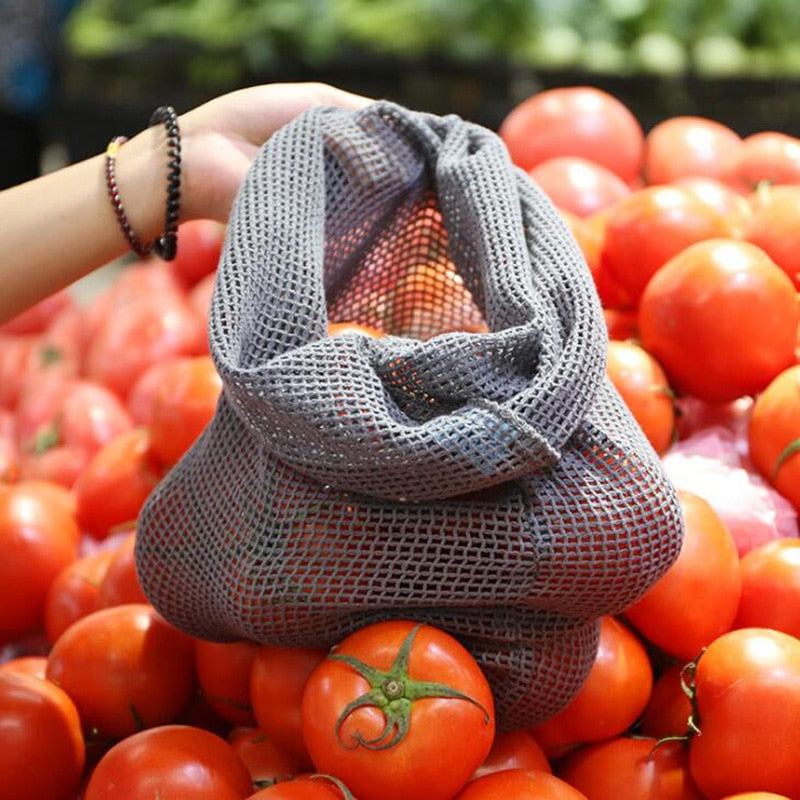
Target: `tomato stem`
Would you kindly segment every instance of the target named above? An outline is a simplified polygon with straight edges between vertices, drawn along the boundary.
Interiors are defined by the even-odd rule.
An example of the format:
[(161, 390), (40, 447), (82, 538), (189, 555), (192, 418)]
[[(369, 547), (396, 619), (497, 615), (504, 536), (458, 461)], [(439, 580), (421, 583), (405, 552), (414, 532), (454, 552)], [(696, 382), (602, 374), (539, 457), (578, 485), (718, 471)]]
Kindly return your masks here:
[(800, 438), (797, 438), (787, 444), (778, 457), (775, 463), (771, 476), (771, 480), (774, 482), (777, 477), (779, 470), (788, 459), (797, 452), (800, 451)]
[(475, 705), (483, 711), (486, 725), (490, 720), (489, 712), (473, 698), (447, 685), (434, 682), (416, 681), (408, 675), (408, 665), (412, 644), (421, 624), (417, 624), (403, 642), (392, 666), (385, 672), (371, 666), (352, 656), (333, 653), (328, 658), (346, 663), (369, 683), (370, 690), (347, 704), (337, 719), (335, 724), (336, 736), (342, 744), (342, 728), (346, 719), (359, 707), (377, 707), (384, 713), (385, 725), (378, 735), (370, 739), (365, 738), (358, 732), (351, 734), (352, 747), (362, 746), (374, 750), (388, 749), (404, 739), (409, 729), (412, 705), (417, 700), (429, 697), (438, 697), (464, 700)]

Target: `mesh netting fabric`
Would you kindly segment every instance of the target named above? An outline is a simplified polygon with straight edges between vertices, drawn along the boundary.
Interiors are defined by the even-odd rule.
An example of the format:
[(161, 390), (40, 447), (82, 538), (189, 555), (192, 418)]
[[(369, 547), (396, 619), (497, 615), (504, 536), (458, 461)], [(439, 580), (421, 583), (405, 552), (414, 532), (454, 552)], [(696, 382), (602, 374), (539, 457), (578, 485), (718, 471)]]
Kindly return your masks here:
[[(513, 167), (498, 136), (455, 116), (437, 117), (381, 101), (359, 111), (313, 108), (276, 133), (263, 147), (236, 197), (210, 308), (210, 344), (224, 389), (215, 417), (201, 437), (151, 495), (139, 519), (136, 554), (142, 585), (154, 605), (172, 623), (196, 636), (218, 640), (250, 639), (287, 645), (328, 646), (369, 622), (401, 617), (429, 622), (455, 635), (471, 650), (491, 680), (502, 728), (525, 727), (549, 718), (575, 695), (595, 658), (599, 616), (619, 612), (651, 586), (676, 558), (683, 534), (679, 505), (654, 453), (605, 375), (606, 330), (591, 276), (576, 245), (547, 198), (525, 174)], [(356, 332), (327, 336), (328, 322), (355, 321), (389, 334), (376, 339)]]

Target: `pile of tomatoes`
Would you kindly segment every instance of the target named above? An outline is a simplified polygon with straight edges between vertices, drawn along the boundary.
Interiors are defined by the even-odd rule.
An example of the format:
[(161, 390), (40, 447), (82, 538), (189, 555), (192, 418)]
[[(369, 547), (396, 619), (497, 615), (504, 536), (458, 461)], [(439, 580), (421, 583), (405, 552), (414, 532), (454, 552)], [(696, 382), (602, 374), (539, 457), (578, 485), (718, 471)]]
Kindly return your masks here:
[[(369, 800), (581, 800), (723, 800), (796, 800), (800, 793), (800, 559), (795, 510), (800, 510), (800, 305), (800, 141), (771, 131), (743, 139), (719, 122), (697, 117), (668, 118), (646, 134), (620, 101), (591, 87), (571, 87), (541, 93), (516, 106), (499, 129), (514, 163), (531, 174), (570, 227), (595, 281), (609, 331), (608, 374), (656, 451), (666, 457), (694, 434), (724, 429), (747, 475), (791, 509), (795, 536), (777, 528), (763, 540), (746, 542), (727, 524), (718, 500), (691, 486), (678, 492), (687, 531), (680, 555), (668, 572), (622, 615), (601, 619), (598, 655), (581, 690), (558, 715), (526, 731), (496, 731), (492, 691), (471, 655), (445, 631), (407, 621), (380, 622), (355, 632), (329, 652), (242, 641), (217, 643), (191, 638), (161, 618), (141, 591), (134, 561), (137, 516), (147, 496), (197, 437), (213, 414), (222, 387), (208, 352), (206, 320), (224, 229), (206, 220), (183, 224), (177, 261), (132, 264), (86, 306), (62, 291), (0, 327), (0, 798), (27, 800), (318, 798)], [(351, 321), (331, 325), (330, 335), (403, 334), (389, 322), (383, 331)], [(456, 274), (421, 264), (440, 282), (457, 281)]]

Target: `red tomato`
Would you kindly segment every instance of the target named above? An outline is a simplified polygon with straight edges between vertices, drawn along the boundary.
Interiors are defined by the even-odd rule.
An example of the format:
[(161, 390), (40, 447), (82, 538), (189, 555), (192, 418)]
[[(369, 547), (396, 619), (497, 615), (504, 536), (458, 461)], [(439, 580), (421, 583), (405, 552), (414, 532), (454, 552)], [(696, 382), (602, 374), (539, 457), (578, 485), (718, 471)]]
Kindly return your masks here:
[(28, 800), (73, 800), (78, 789), (85, 762), (85, 747), (78, 713), (73, 703), (64, 691), (45, 680), (29, 675), (0, 671), (0, 774), (2, 778), (2, 793), (4, 797)]
[(113, 552), (109, 550), (102, 550), (77, 559), (62, 570), (51, 583), (46, 594), (44, 613), (44, 628), (48, 641), (52, 644), (71, 625), (79, 619), (96, 610), (99, 586), (113, 557)]
[(638, 177), (642, 166), (644, 137), (641, 127), (629, 109), (615, 97), (594, 87), (577, 86), (552, 89), (533, 95), (512, 109), (500, 125), (499, 134), (506, 144), (513, 162), (527, 171), (546, 160), (558, 156), (567, 155), (583, 157), (607, 168), (627, 183)]
[(791, 184), (800, 183), (800, 139), (774, 131), (762, 131), (744, 138), (736, 173), (738, 179), (753, 188), (763, 181), (768, 181), (773, 184)]
[(99, 585), (96, 600), (97, 609), (127, 604), (144, 603), (148, 602), (139, 581), (135, 558), (135, 547), (136, 537), (134, 531), (125, 537), (111, 553), (111, 559)]
[(178, 245), (175, 258), (168, 263), (171, 270), (186, 287), (193, 287), (204, 277), (216, 270), (219, 260), (227, 226), (213, 220), (203, 219), (196, 219), (181, 223), (178, 229)]
[(564, 781), (548, 772), (518, 769), (511, 769), (489, 774), (468, 783), (466, 787), (456, 796), (455, 800), (519, 800), (530, 798), (532, 800), (588, 800), (587, 796)]
[(252, 784), (245, 765), (224, 739), (207, 731), (189, 726), (169, 725), (138, 732), (129, 736), (114, 746), (104, 755), (95, 768), (87, 785), (84, 800), (141, 800), (148, 797), (169, 800), (243, 800), (252, 793)]
[(306, 763), (298, 760), (279, 747), (261, 729), (237, 727), (233, 729), (228, 736), (228, 741), (246, 765), (254, 783), (281, 781), (300, 774), (305, 771)]
[(742, 558), (740, 564), (742, 591), (737, 615), (734, 624), (735, 628), (761, 627), (781, 631), (800, 639), (800, 538), (782, 538), (761, 545), (751, 550)]
[(567, 224), (573, 237), (578, 245), (589, 269), (595, 281), (597, 281), (600, 262), (600, 253), (602, 246), (602, 231), (591, 225), (585, 220), (570, 212), (561, 208), (557, 208), (558, 213)]
[(785, 795), (779, 795), (774, 793), (757, 791), (753, 792), (738, 793), (734, 795), (729, 795), (721, 800), (792, 800)]
[(306, 683), (302, 704), (303, 735), (316, 770), (341, 778), (359, 800), (399, 800), (422, 795), (429, 800), (451, 799), (489, 754), (494, 735), (494, 706), (489, 684), (471, 654), (452, 637), (433, 627), (404, 620), (373, 624), (348, 636), (314, 671)]
[(761, 475), (769, 482), (800, 511), (800, 451), (798, 447), (800, 440), (800, 365), (795, 365), (777, 375), (757, 398), (754, 404), (748, 427), (748, 438), (749, 456)]
[(175, 359), (170, 362), (171, 368), (163, 373), (161, 382), (155, 393), (150, 424), (151, 446), (153, 452), (166, 467), (174, 465), (198, 437), (213, 417), (222, 389), (222, 382), (209, 355), (190, 358)]
[(728, 127), (714, 120), (696, 116), (676, 116), (664, 120), (653, 127), (646, 136), (645, 145), (644, 171), (648, 182), (652, 184), (668, 183), (685, 176), (705, 176), (728, 182), (733, 181), (738, 164), (742, 143), (738, 134)]
[(259, 728), (282, 749), (308, 768), (312, 765), (303, 737), (301, 708), (302, 694), (307, 680), (313, 671), (326, 657), (328, 651), (318, 648), (282, 647), (263, 643), (255, 655), (251, 671), (250, 686), (252, 708)]
[(150, 607), (144, 604), (130, 604), (100, 610), (80, 619), (64, 632), (54, 645), (48, 657), (47, 677), (66, 691), (77, 705), (85, 731), (96, 731), (100, 737), (122, 738), (144, 728), (165, 724), (174, 720), (188, 703), (194, 686), (194, 657), (192, 640), (168, 624)]
[(88, 377), (103, 384), (123, 398), (127, 396), (139, 376), (151, 365), (170, 356), (193, 356), (203, 353), (207, 347), (207, 337), (203, 324), (185, 297), (170, 294), (153, 296), (122, 305), (105, 318), (95, 336), (90, 340), (86, 353), (85, 370)]
[(761, 628), (748, 628), (728, 632), (712, 642), (698, 661), (693, 681), (698, 713), (697, 723), (701, 733), (690, 740), (690, 770), (697, 785), (707, 797), (716, 797), (747, 791), (769, 791), (794, 797), (800, 797), (800, 761), (797, 757), (796, 743), (800, 734), (800, 641), (784, 633)]
[(673, 186), (650, 186), (637, 191), (618, 203), (611, 209), (608, 217), (601, 259), (602, 266), (635, 304), (639, 299), (649, 280), (671, 259), (690, 245), (707, 239), (730, 236), (733, 232), (731, 223), (713, 208), (689, 191)]
[(598, 653), (586, 680), (578, 693), (563, 710), (547, 721), (532, 728), (531, 732), (548, 756), (557, 757), (583, 743), (597, 741), (621, 734), (635, 722), (647, 703), (653, 684), (653, 673), (649, 658), (641, 642), (631, 631), (615, 618), (606, 616), (602, 619)]
[(61, 571), (74, 561), (77, 556), (79, 533), (74, 517), (70, 511), (58, 501), (24, 482), (0, 488), (0, 587), (0, 643), (12, 641), (39, 629), (43, 622), (46, 597), (51, 583)]
[(559, 765), (558, 774), (563, 780), (581, 791), (592, 800), (678, 800), (704, 800), (702, 795), (690, 775), (688, 763), (688, 751), (684, 742), (666, 742), (659, 744), (657, 739), (620, 737), (583, 748), (570, 755)]
[(66, 380), (57, 378), (37, 387), (30, 386), (19, 399), (18, 420), (22, 449), (31, 454), (31, 462), (24, 466), (25, 474), (43, 478), (41, 462), (60, 453), (72, 460), (74, 471), (66, 470), (59, 474), (61, 483), (71, 487), (92, 456), (118, 434), (130, 430), (133, 423), (121, 401), (107, 388), (91, 381), (80, 379)]
[(586, 217), (611, 206), (631, 193), (630, 187), (622, 179), (605, 167), (595, 162), (575, 156), (559, 156), (542, 162), (531, 169), (529, 174), (556, 206), (580, 217)]
[(688, 723), (692, 710), (691, 701), (683, 689), (682, 682), (683, 665), (670, 665), (663, 670), (654, 684), (651, 695), (639, 721), (638, 729), (642, 735), (658, 739), (666, 737), (685, 736), (688, 730)]
[(250, 641), (241, 641), (229, 643), (219, 643), (195, 639), (195, 664), (199, 686), (209, 704), (219, 716), (235, 725), (246, 726), (255, 726), (256, 722), (250, 697), (250, 676), (253, 663), (260, 646)]
[(0, 664), (0, 673), (21, 673), (44, 680), (46, 677), (46, 666), (47, 660), (46, 656), (18, 656)]
[(188, 296), (189, 301), (201, 321), (202, 321), (204, 329), (208, 329), (211, 301), (216, 281), (216, 271), (207, 275), (195, 284), (191, 289)]
[(103, 539), (120, 526), (134, 523), (146, 499), (161, 479), (163, 471), (159, 463), (152, 453), (150, 432), (144, 428), (135, 428), (118, 434), (94, 454), (75, 482), (73, 488), (76, 499), (78, 521), (82, 530), (96, 539)]
[(15, 416), (10, 412), (0, 409), (0, 483), (9, 483), (16, 482), (20, 477), (21, 466), (20, 461), (21, 456), (17, 442)]
[(800, 186), (776, 186), (759, 190), (754, 196), (753, 209), (745, 233), (745, 238), (762, 249), (791, 279), (796, 289), (800, 290)]
[(668, 449), (673, 440), (675, 432), (675, 411), (670, 387), (662, 368), (652, 356), (637, 344), (611, 340), (608, 345), (606, 369), (608, 376), (656, 452), (662, 454)]
[(249, 796), (246, 800), (355, 800), (352, 795), (341, 782), (331, 776), (325, 775), (307, 775), (276, 783)]
[(680, 491), (679, 498), (685, 525), (684, 539), (677, 559), (666, 573), (635, 603), (625, 611), (625, 616), (644, 637), (670, 655), (686, 661), (695, 658), (703, 647), (731, 628), (736, 615), (741, 591), (738, 550), (730, 531), (708, 502), (696, 495)]
[(642, 296), (639, 309), (639, 327), (643, 346), (659, 360), (675, 389), (708, 402), (723, 403), (764, 389), (771, 380), (794, 362), (794, 353), (800, 316), (795, 289), (787, 277), (762, 250), (749, 243), (727, 239), (710, 239), (687, 248), (672, 259), (653, 276)]
[(638, 338), (637, 321), (636, 312), (613, 309), (604, 309), (603, 312), (610, 341), (624, 341)]
[(135, 424), (146, 427), (150, 426), (156, 396), (163, 379), (172, 371), (174, 358), (168, 357), (149, 366), (136, 380), (128, 396), (126, 404), (130, 414)]
[(689, 176), (675, 179), (672, 184), (695, 195), (728, 220), (732, 229), (732, 235), (736, 238), (743, 237), (752, 213), (750, 205), (746, 197), (720, 181), (714, 178), (699, 176)]
[(511, 769), (533, 770), (543, 772), (551, 772), (551, 766), (542, 748), (529, 732), (521, 730), (499, 732), (496, 736), (493, 745), (487, 757), (473, 775), (474, 779), (490, 773)]

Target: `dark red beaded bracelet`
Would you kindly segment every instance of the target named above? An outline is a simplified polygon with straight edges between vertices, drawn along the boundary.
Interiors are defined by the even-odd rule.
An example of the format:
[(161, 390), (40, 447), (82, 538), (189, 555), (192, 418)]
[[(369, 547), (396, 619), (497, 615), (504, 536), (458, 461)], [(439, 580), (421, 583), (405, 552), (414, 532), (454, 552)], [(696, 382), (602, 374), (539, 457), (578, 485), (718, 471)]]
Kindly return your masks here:
[(105, 170), (106, 184), (113, 209), (130, 249), (142, 258), (154, 252), (161, 258), (169, 261), (175, 258), (177, 250), (177, 236), (180, 201), (181, 151), (180, 133), (176, 111), (171, 106), (161, 106), (154, 111), (150, 121), (150, 126), (161, 121), (165, 126), (167, 137), (168, 167), (164, 233), (152, 242), (143, 244), (134, 231), (122, 204), (115, 174), (115, 159), (120, 146), (128, 140), (126, 136), (118, 136), (110, 141), (105, 154)]

